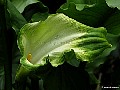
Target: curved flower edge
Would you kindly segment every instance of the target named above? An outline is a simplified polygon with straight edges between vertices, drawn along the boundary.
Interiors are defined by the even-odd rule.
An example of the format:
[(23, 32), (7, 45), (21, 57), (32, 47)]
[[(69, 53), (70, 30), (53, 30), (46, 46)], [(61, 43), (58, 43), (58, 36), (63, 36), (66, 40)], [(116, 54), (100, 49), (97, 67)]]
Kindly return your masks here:
[[(24, 58), (28, 59), (29, 55), (29, 52), (32, 52), (33, 55), (32, 60), (33, 64), (37, 64), (43, 65), (46, 64), (46, 60), (52, 64), (52, 66), (58, 67), (56, 66), (61, 65), (66, 61), (70, 63), (69, 61), (71, 60), (74, 61), (78, 61), (75, 59), (79, 59), (82, 61), (91, 61), (106, 49), (107, 48), (112, 46), (107, 42), (105, 35), (106, 37), (106, 29), (102, 27), (98, 28), (96, 28), (90, 27), (78, 22), (75, 20), (68, 17), (63, 14), (52, 14), (54, 15), (50, 15), (45, 21), (41, 22), (30, 23), (25, 25), (21, 30), (19, 35), (18, 42), (19, 47), (22, 53)], [(72, 52), (70, 56), (70, 57), (65, 53), (70, 53), (68, 52)], [(31, 64), (30, 62), (26, 61), (27, 64)], [(46, 42), (44, 43), (38, 43), (40, 42)], [(55, 39), (57, 36), (58, 40)], [(60, 43), (63, 41), (64, 41), (64, 43)], [(44, 53), (42, 56), (41, 54), (44, 52)], [(57, 45), (56, 43), (57, 41)], [(37, 59), (37, 63), (36, 62)]]
[[(20, 61), (21, 65), (18, 71), (16, 76), (16, 80), (20, 81), (23, 77), (27, 77), (30, 73), (33, 73), (37, 71), (38, 70), (41, 74), (46, 67), (49, 63), (54, 67), (58, 67), (56, 66), (61, 65), (65, 62), (69, 63), (70, 65), (78, 67), (81, 60), (82, 61), (86, 61), (90, 62), (94, 60), (99, 54), (103, 52), (106, 48), (111, 47), (111, 46), (106, 39), (106, 29), (102, 27), (98, 28), (96, 28), (90, 27), (78, 22), (75, 20), (68, 17), (63, 14), (53, 14), (55, 15), (50, 15), (45, 21), (41, 22), (30, 23), (25, 25), (21, 30), (18, 39), (18, 45), (23, 55), (23, 56)], [(24, 36), (25, 34), (27, 37), (27, 34), (35, 30), (41, 30), (38, 28), (40, 25), (44, 25), (41, 27), (46, 27), (50, 25), (51, 26), (50, 29), (54, 31), (54, 26), (59, 29), (57, 35), (60, 35), (59, 31), (61, 27), (61, 23), (62, 25), (64, 27), (62, 28), (65, 33), (64, 37), (60, 37), (59, 40), (60, 38), (64, 38), (67, 36), (69, 36), (69, 35), (66, 30), (66, 25), (69, 31), (73, 34), (78, 35), (77, 38), (72, 39), (68, 39), (71, 41), (67, 43), (62, 43), (61, 47), (55, 48), (53, 48), (52, 52), (49, 53), (49, 55), (47, 51), (47, 56), (44, 56), (43, 60), (42, 58), (42, 63), (36, 64), (31, 63), (31, 62), (27, 60), (32, 57), (26, 55), (29, 55), (29, 49), (33, 48), (34, 50), (34, 47), (30, 47), (29, 44), (26, 45), (28, 49), (28, 51), (26, 54), (26, 48), (23, 43), (26, 41), (29, 43), (33, 43), (32, 42), (31, 40), (35, 37), (31, 37), (33, 34), (33, 36), (35, 35), (34, 33), (30, 34), (30, 37), (29, 40), (25, 39)], [(44, 34), (39, 33), (39, 34), (44, 36)], [(51, 25), (50, 19), (53, 23)], [(43, 28), (43, 30), (48, 30), (45, 28)], [(67, 49), (66, 50), (66, 46), (68, 45)], [(38, 53), (35, 52), (36, 56)], [(59, 50), (63, 50), (59, 52), (58, 52)], [(57, 36), (53, 37), (54, 38)], [(40, 76), (42, 75), (37, 75)], [(49, 24), (48, 22), (49, 20)], [(35, 50), (37, 50), (36, 48)], [(65, 27), (65, 30), (64, 28)], [(53, 34), (54, 36), (54, 33)], [(38, 40), (39, 42), (39, 39)], [(52, 40), (51, 41), (52, 43)]]

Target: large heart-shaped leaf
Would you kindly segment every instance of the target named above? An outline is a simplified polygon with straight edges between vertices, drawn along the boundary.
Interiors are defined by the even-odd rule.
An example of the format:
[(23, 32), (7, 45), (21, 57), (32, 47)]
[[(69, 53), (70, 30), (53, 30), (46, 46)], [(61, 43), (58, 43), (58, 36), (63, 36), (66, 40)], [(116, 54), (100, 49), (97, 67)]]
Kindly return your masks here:
[[(45, 64), (49, 61), (52, 65), (53, 66), (57, 67), (57, 66), (62, 64), (66, 61), (74, 66), (78, 65), (80, 65), (73, 62), (78, 60), (81, 61), (91, 61), (93, 60), (107, 48), (112, 46), (107, 42), (107, 41), (105, 37), (106, 33), (106, 31), (104, 27), (96, 28), (90, 27), (78, 22), (75, 20), (68, 17), (63, 14), (54, 14), (52, 15), (51, 15), (44, 21), (26, 24), (21, 30), (19, 35), (18, 44), (20, 49), (22, 53), (24, 58), (21, 59), (21, 63), (24, 61), (30, 64), (38, 64), (44, 65)], [(69, 56), (69, 52), (71, 52), (74, 54), (71, 56)], [(28, 62), (28, 60), (31, 62), (31, 63)], [(75, 58), (76, 56), (76, 60)]]
[(62, 13), (63, 13), (68, 16), (84, 24), (89, 26), (96, 27), (102, 26), (105, 21), (109, 16), (110, 15), (112, 10), (111, 8), (107, 6), (106, 2), (103, 0), (78, 0), (80, 1), (72, 0), (67, 0), (67, 3), (63, 4), (57, 11), (57, 12)]

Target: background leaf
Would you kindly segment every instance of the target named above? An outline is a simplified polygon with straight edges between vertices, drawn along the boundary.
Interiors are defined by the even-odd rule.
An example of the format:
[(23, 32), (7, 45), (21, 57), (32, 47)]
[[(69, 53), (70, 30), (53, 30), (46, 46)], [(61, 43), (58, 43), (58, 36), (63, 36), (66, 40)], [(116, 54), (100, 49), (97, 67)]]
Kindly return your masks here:
[(15, 78), (17, 69), (18, 68), (20, 63), (20, 59), (22, 56), (19, 49), (18, 50), (17, 41), (17, 36), (15, 32), (15, 30), (14, 32), (12, 28), (11, 31), (13, 31), (12, 36), (13, 34), (13, 38), (12, 49), (12, 84), (16, 83), (15, 82)]
[(11, 25), (16, 32), (17, 33), (18, 33), (21, 27), (27, 23), (27, 22), (23, 16), (22, 17), (22, 13), (21, 15), (20, 13), (9, 0), (8, 0), (7, 4), (7, 8), (10, 15), (10, 21), (12, 25)]
[[(80, 90), (78, 89), (85, 90), (89, 90), (87, 89), (91, 90), (90, 87), (89, 78), (88, 74), (84, 69), (84, 64), (82, 63), (81, 62), (80, 67), (75, 67), (70, 65), (66, 63), (64, 63), (64, 64), (57, 67), (54, 67), (50, 66), (48, 71), (50, 71), (44, 75), (46, 76), (41, 77), (43, 78), (43, 86), (45, 90), (53, 90), (53, 87), (56, 90)], [(39, 73), (41, 72), (37, 71), (37, 73), (35, 74), (40, 75)], [(83, 82), (86, 81), (88, 82)]]
[(9, 18), (9, 15), (7, 15), (6, 7), (6, 3), (3, 1), (2, 5), (0, 2), (0, 14), (1, 12), (0, 17), (1, 17), (0, 20), (0, 44), (1, 42), (0, 47), (0, 65), (1, 65), (0, 67), (1, 71), (0, 69), (1, 74), (0, 72), (1, 78), (0, 76), (1, 80), (5, 80), (3, 81), (5, 82), (1, 81), (0, 84), (1, 85), (3, 85), (3, 87), (1, 87), (2, 90), (4, 86), (4, 88), (5, 90), (10, 89), (8, 90), (12, 90), (12, 85), (11, 87), (12, 83), (12, 79), (11, 72), (12, 71), (11, 66), (11, 60), (12, 62), (11, 58), (11, 54), (10, 50), (12, 49), (10, 49), (11, 43), (10, 43), (12, 40), (13, 39), (8, 37), (11, 37), (11, 32), (9, 30), (8, 22), (6, 22), (10, 20), (6, 20)]
[[(111, 12), (112, 14), (112, 9), (108, 7), (104, 0), (103, 0), (96, 2), (97, 3), (91, 5), (87, 4), (85, 4), (85, 7), (82, 3), (82, 7), (77, 7), (78, 4), (76, 4), (72, 2), (67, 3), (67, 6), (66, 3), (64, 9), (62, 5), (61, 8), (56, 11), (59, 13), (63, 13), (68, 16), (82, 23), (90, 26), (97, 27), (103, 26), (103, 24), (105, 20), (105, 18), (106, 20)], [(81, 5), (80, 3), (79, 5)]]
[(120, 9), (120, 1), (118, 0), (106, 0), (106, 1), (108, 5), (109, 6), (113, 8), (116, 7), (119, 9)]
[(120, 12), (117, 8), (116, 10), (115, 8), (114, 13), (111, 14), (111, 15), (106, 21), (104, 25), (104, 28), (105, 26), (108, 31), (108, 33), (115, 34), (115, 35), (119, 35), (120, 33)]
[(57, 9), (64, 3), (67, 1), (65, 0), (38, 0), (40, 1), (46, 6), (48, 7), (50, 15), (51, 14), (55, 14)]
[[(63, 86), (66, 90), (71, 88), (69, 88), (70, 86), (73, 90), (81, 87), (77, 85), (80, 84), (84, 87), (84, 85), (89, 86), (94, 90), (95, 90), (98, 85), (101, 89), (101, 85), (104, 86), (119, 86), (120, 88), (120, 71), (119, 73), (120, 65), (120, 59), (119, 32), (119, 19), (120, 13), (119, 8), (120, 10), (119, 0), (37, 0), (9, 0), (11, 1), (6, 4), (10, 4), (7, 7), (6, 15), (1, 14), (4, 9), (0, 8), (0, 61), (0, 90), (5, 90), (5, 88), (11, 89), (12, 84), (10, 86), (6, 86), (6, 83), (10, 81), (11, 83), (11, 74), (12, 76), (12, 83), (16, 83), (15, 82), (15, 78), (16, 70), (18, 66), (19, 62), (19, 59), (22, 57), (17, 45), (16, 33), (13, 30), (13, 29), (18, 33), (22, 26), (26, 24), (28, 22), (45, 21), (45, 20), (49, 14), (50, 13), (61, 13), (61, 12), (74, 19), (87, 25), (94, 27), (99, 27), (101, 26), (106, 28), (107, 30), (107, 38), (108, 42), (112, 44), (112, 48), (107, 49), (99, 56), (92, 62), (88, 63), (84, 62), (80, 62), (76, 59), (74, 51), (72, 50), (69, 52), (64, 53), (66, 58), (68, 58), (64, 64), (57, 67), (58, 68), (51, 67), (53, 66), (48, 67), (46, 66), (41, 69), (37, 73), (36, 71), (35, 76), (32, 72), (27, 79), (26, 84), (24, 89), (29, 90), (37, 90), (39, 89), (44, 90), (43, 87), (43, 83), (46, 90), (50, 89), (54, 90), (50, 87), (52, 86), (57, 89), (59, 85), (61, 89)], [(5, 79), (6, 73), (6, 72), (9, 69), (9, 74), (10, 78)], [(4, 55), (9, 55), (9, 63), (5, 64), (6, 60), (7, 57)], [(8, 36), (4, 36), (3, 33), (4, 30), (8, 30), (7, 35)], [(9, 42), (11, 42), (7, 44), (4, 38), (8, 38)], [(86, 63), (85, 64), (84, 66), (87, 71), (87, 73), (82, 66), (82, 63)], [(7, 46), (8, 44), (8, 51), (5, 51), (6, 44)], [(6, 67), (7, 65), (12, 66), (11, 68), (7, 68)], [(4, 26), (8, 28), (3, 30), (3, 25)], [(83, 81), (84, 83), (81, 82), (76, 80), (76, 79)], [(3, 1), (0, 1), (0, 5), (4, 2)], [(99, 79), (100, 73), (101, 75), (101, 79)], [(36, 78), (33, 79), (33, 77), (31, 78), (32, 75)], [(10, 50), (9, 54), (5, 54), (9, 51)], [(44, 80), (44, 82), (41, 78), (41, 75)], [(38, 76), (40, 76), (38, 80), (37, 76)], [(76, 82), (74, 83), (70, 82), (72, 81)], [(57, 83), (55, 87), (54, 83)], [(5, 22), (6, 21), (6, 24), (2, 24)], [(3, 18), (5, 16), (6, 20)], [(80, 79), (81, 77), (85, 77), (81, 79)], [(23, 86), (24, 81), (21, 86)], [(91, 89), (85, 88), (86, 89), (90, 90)], [(12, 72), (10, 71), (11, 69), (12, 68)], [(39, 84), (37, 83), (39, 80)], [(12, 37), (12, 39), (9, 38)], [(48, 60), (47, 63), (49, 63)], [(90, 80), (87, 79), (90, 78)], [(3, 31), (1, 32), (2, 29)], [(52, 77), (55, 76), (57, 77)]]
[(12, 3), (17, 9), (21, 14), (24, 10), (24, 8), (30, 4), (32, 4), (38, 2), (38, 0), (10, 0)]
[(34, 22), (43, 21), (48, 17), (49, 13), (48, 12), (44, 13), (39, 13), (41, 12), (37, 13), (36, 13), (32, 16), (31, 21)]
[[(48, 12), (48, 7), (45, 6), (43, 3), (39, 2), (38, 3), (34, 3), (34, 4), (29, 5), (25, 8), (24, 12), (22, 13), (24, 17), (26, 18), (27, 21), (29, 22), (31, 22), (32, 17), (34, 14), (41, 13), (41, 14), (39, 14), (40, 16), (39, 17), (43, 17), (42, 14), (45, 14), (45, 17), (47, 15)], [(37, 17), (38, 17), (38, 16)]]

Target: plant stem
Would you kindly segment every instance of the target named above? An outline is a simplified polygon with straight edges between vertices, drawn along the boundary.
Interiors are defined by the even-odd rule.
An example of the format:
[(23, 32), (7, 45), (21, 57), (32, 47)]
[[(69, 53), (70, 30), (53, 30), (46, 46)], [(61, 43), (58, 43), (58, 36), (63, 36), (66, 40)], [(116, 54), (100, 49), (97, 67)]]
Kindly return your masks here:
[(18, 69), (15, 80), (15, 87), (14, 85), (15, 90), (26, 90), (26, 84), (28, 72), (22, 65), (19, 67), (19, 71)]
[[(96, 90), (100, 90), (100, 83), (99, 83), (96, 88)], [(101, 81), (102, 73), (100, 73), (99, 76), (98, 80)]]

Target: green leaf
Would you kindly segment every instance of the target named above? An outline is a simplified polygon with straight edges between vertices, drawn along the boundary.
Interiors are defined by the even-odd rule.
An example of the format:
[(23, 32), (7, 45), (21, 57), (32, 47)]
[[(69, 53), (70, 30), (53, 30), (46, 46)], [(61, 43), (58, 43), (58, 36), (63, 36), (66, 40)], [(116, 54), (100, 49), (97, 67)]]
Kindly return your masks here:
[(7, 9), (10, 15), (10, 21), (14, 30), (15, 30), (17, 34), (19, 31), (22, 27), (22, 26), (26, 24), (27, 22), (23, 16), (22, 17), (22, 13), (21, 15), (20, 13), (9, 0), (7, 2)]
[(83, 10), (85, 6), (89, 6), (87, 7), (91, 6), (95, 6), (94, 5), (96, 1), (97, 0), (67, 0), (67, 3), (63, 4), (60, 8), (64, 10), (67, 10), (70, 6), (70, 4), (74, 4), (76, 6), (76, 10), (80, 10), (79, 11)]
[[(48, 7), (45, 6), (42, 2), (38, 2), (38, 3), (31, 4), (25, 8), (24, 12), (22, 13), (27, 21), (30, 22), (32, 21), (29, 21), (33, 18), (32, 17), (34, 14), (38, 16), (36, 17), (39, 17), (44, 14), (45, 14), (45, 17), (47, 15), (48, 11)], [(40, 13), (40, 16), (37, 14)], [(39, 19), (38, 18), (38, 20), (39, 20)]]
[(40, 13), (39, 11), (39, 13), (35, 13), (32, 17), (31, 21), (34, 22), (43, 21), (48, 17), (49, 13), (48, 12), (44, 13)]
[(83, 69), (76, 67), (74, 67), (66, 63), (64, 63), (64, 64), (55, 68), (55, 67), (48, 68), (50, 69), (50, 72), (46, 74), (46, 75), (43, 79), (43, 83), (44, 81), (43, 85), (45, 90), (54, 90), (52, 89), (57, 90), (80, 90), (78, 89), (83, 90), (88, 90), (90, 89), (90, 85), (88, 73)]
[[(78, 3), (79, 4), (84, 4), (82, 3), (87, 4), (93, 4), (99, 1), (100, 0), (67, 0), (68, 4), (70, 2)], [(103, 0), (101, 0), (101, 1), (102, 1)]]
[(72, 65), (76, 67), (78, 67), (80, 63), (79, 60), (77, 60), (76, 56), (73, 50), (69, 51), (71, 52), (66, 52), (65, 54), (65, 58), (69, 59), (67, 61), (67, 62)]
[(87, 3), (81, 3), (83, 4), (79, 3), (76, 3), (72, 1), (61, 6), (57, 11), (59, 13), (63, 13), (68, 16), (82, 23), (90, 26), (97, 27), (102, 26), (103, 23), (108, 17), (111, 12), (111, 8), (108, 7), (104, 0), (98, 0), (97, 2), (92, 4), (91, 2), (91, 4)]
[[(14, 34), (12, 34), (14, 39), (13, 42), (12, 46), (13, 44), (12, 49), (12, 83), (15, 83), (15, 78), (17, 69), (19, 65), (19, 61), (22, 56), (18, 48), (17, 43), (17, 36), (15, 32), (12, 33)], [(12, 30), (14, 31), (13, 28)]]
[(115, 13), (112, 14), (111, 17), (108, 18), (104, 25), (105, 28), (106, 26), (107, 31), (112, 34), (119, 35), (120, 33), (120, 11), (118, 10), (116, 10)]
[[(49, 61), (52, 65), (53, 66), (57, 67), (57, 66), (62, 64), (66, 61), (68, 62), (70, 61), (71, 63), (72, 58), (75, 57), (81, 61), (92, 61), (103, 52), (106, 48), (111, 47), (111, 46), (107, 41), (105, 38), (106, 34), (106, 31), (104, 27), (96, 28), (90, 27), (78, 22), (75, 20), (68, 17), (63, 14), (55, 14), (51, 15), (44, 21), (26, 24), (20, 31), (18, 42), (19, 47), (22, 53), (24, 58), (20, 61), (23, 65), (24, 63), (32, 65), (32, 64), (36, 65), (37, 64), (43, 65), (47, 63)], [(74, 55), (69, 58), (68, 59), (66, 54), (64, 54), (73, 50)], [(73, 61), (74, 63), (74, 58)]]
[[(0, 2), (0, 14), (1, 12), (0, 17), (0, 90), (4, 90), (5, 88), (5, 86), (9, 86), (10, 85), (7, 85), (11, 83), (9, 83), (7, 83), (10, 81), (11, 82), (10, 80), (10, 78), (8, 82), (7, 82), (8, 78), (7, 80), (6, 77), (7, 76), (5, 71), (5, 67), (7, 60), (8, 62), (8, 58), (7, 43), (6, 38), (7, 38), (5, 34), (8, 34), (4, 32), (7, 32), (6, 27), (7, 29), (6, 24), (5, 13), (6, 15), (4, 6), (5, 2), (3, 1), (4, 2)], [(10, 88), (12, 87), (8, 87)], [(8, 74), (9, 76), (9, 73)]]
[(116, 8), (120, 9), (120, 0), (104, 0), (107, 2), (108, 6), (113, 7), (111, 8), (118, 7)]
[(58, 11), (62, 9), (65, 10), (69, 9), (71, 6), (69, 5), (74, 4), (76, 8), (76, 10), (80, 11), (84, 9), (85, 6), (89, 6), (87, 7), (91, 6), (89, 7), (93, 6), (94, 6), (94, 5), (96, 1), (97, 0), (91, 0), (93, 1), (87, 0), (67, 0), (67, 3), (63, 4)]
[(12, 3), (17, 9), (21, 14), (23, 12), (24, 8), (30, 4), (32, 4), (38, 2), (38, 0), (11, 0)]

